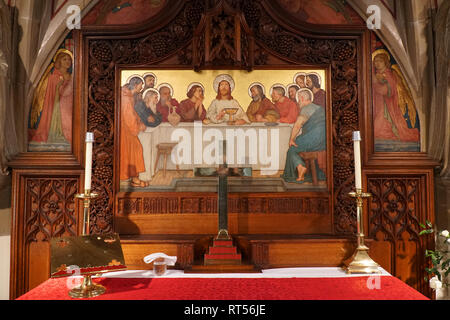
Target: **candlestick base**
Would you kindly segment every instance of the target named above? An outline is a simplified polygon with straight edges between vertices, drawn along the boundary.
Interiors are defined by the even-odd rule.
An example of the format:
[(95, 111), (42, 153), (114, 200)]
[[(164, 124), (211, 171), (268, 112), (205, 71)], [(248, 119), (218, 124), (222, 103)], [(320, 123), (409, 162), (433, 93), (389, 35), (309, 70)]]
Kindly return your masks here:
[(357, 214), (356, 212), (357, 220), (357, 246), (356, 250), (351, 258), (349, 263), (347, 263), (344, 269), (348, 274), (357, 273), (362, 274), (381, 273), (379, 269), (379, 265), (371, 259), (368, 253), (369, 249), (364, 243), (364, 235), (363, 212), (363, 199), (371, 197), (371, 194), (362, 192), (362, 189), (357, 188), (355, 192), (350, 192), (349, 195), (350, 197), (355, 198), (356, 204)]
[(90, 274), (84, 276), (82, 284), (78, 287), (74, 288), (68, 292), (69, 296), (73, 298), (89, 298), (98, 296), (102, 294), (106, 291), (105, 287), (92, 283), (92, 279)]
[(363, 274), (382, 273), (379, 269), (379, 265), (371, 259), (368, 253), (369, 248), (365, 246), (359, 246), (356, 250), (352, 257), (350, 262), (345, 266), (346, 273), (351, 274)]

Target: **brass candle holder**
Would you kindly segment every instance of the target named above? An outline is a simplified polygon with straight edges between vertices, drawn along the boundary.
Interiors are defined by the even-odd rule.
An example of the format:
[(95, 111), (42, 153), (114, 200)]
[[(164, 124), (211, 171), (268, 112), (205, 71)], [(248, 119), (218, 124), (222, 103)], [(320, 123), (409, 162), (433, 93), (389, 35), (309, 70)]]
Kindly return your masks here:
[[(83, 280), (80, 286), (74, 288), (69, 291), (69, 295), (73, 298), (89, 298), (98, 296), (106, 292), (106, 288), (104, 287), (93, 283), (91, 278), (93, 274), (83, 274)], [(98, 197), (98, 193), (92, 193), (87, 188), (83, 194), (76, 194), (74, 198), (83, 199), (83, 223), (82, 236), (89, 235), (90, 205), (91, 199), (94, 199)]]
[(83, 201), (83, 209), (84, 207), (83, 213), (84, 211), (83, 218), (83, 226), (82, 235), (89, 235), (89, 227), (90, 215), (89, 217), (90, 209), (90, 205), (91, 199), (94, 199), (100, 196), (96, 193), (91, 193), (91, 191), (87, 189), (86, 189), (84, 193), (75, 195), (75, 198), (84, 200)]
[(356, 189), (356, 192), (349, 192), (350, 197), (355, 198), (357, 206), (357, 247), (355, 252), (351, 258), (350, 262), (345, 267), (346, 272), (350, 274), (355, 273), (369, 274), (374, 273), (381, 273), (379, 269), (379, 265), (374, 261), (370, 257), (368, 253), (369, 249), (365, 244), (364, 228), (363, 219), (363, 199), (371, 197), (371, 194), (362, 192), (362, 189)]

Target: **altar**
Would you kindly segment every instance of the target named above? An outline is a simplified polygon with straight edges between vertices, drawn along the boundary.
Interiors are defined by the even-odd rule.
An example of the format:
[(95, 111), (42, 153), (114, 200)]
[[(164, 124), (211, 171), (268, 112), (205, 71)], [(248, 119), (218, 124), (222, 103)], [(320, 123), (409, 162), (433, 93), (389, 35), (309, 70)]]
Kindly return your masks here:
[[(266, 300), (429, 300), (425, 296), (380, 268), (381, 273), (377, 275), (348, 275), (340, 268), (322, 268), (288, 268), (266, 269), (259, 273), (187, 274), (180, 270), (169, 269), (165, 275), (158, 277), (150, 270), (139, 270), (112, 272), (100, 277), (94, 278), (94, 282), (106, 286), (106, 293), (89, 300), (258, 300), (261, 305)], [(67, 285), (74, 286), (79, 278), (68, 278), (50, 279), (29, 292), (18, 298), (18, 300), (72, 300), (67, 293), (69, 289)]]

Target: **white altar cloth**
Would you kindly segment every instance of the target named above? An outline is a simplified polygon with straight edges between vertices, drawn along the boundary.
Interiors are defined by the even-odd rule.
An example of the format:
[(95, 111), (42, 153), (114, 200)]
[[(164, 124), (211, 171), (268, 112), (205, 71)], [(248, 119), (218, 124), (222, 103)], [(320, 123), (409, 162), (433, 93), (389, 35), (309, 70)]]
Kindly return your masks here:
[[(280, 268), (266, 269), (259, 273), (185, 273), (181, 270), (168, 269), (163, 276), (155, 276), (152, 270), (132, 270), (113, 272), (103, 274), (102, 277), (113, 278), (158, 278), (162, 277), (167, 278), (331, 278), (356, 277), (367, 276), (363, 274), (347, 274), (342, 268), (336, 267), (303, 267), (301, 268)], [(386, 271), (379, 266), (380, 274), (372, 274), (375, 276), (392, 276)]]

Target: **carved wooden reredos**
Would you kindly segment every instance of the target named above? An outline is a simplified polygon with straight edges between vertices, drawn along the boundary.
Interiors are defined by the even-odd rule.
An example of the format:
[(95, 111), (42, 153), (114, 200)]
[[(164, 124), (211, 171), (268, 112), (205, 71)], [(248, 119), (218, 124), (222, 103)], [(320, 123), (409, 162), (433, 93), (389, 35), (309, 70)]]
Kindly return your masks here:
[[(93, 167), (93, 189), (102, 196), (93, 203), (91, 214), (91, 232), (102, 233), (114, 231), (113, 222), (114, 212), (118, 210), (115, 203), (115, 193), (118, 188), (114, 156), (118, 146), (115, 136), (117, 105), (118, 70), (123, 67), (138, 68), (148, 68), (167, 65), (198, 70), (212, 68), (235, 68), (249, 70), (257, 68), (316, 67), (328, 68), (329, 100), (332, 104), (330, 163), (332, 170), (332, 178), (328, 191), (315, 196), (307, 193), (289, 193), (281, 196), (280, 206), (285, 205), (284, 211), (274, 208), (280, 212), (298, 213), (298, 201), (314, 202), (317, 198), (321, 199), (316, 209), (332, 216), (333, 233), (340, 235), (355, 233), (355, 205), (347, 195), (354, 185), (352, 131), (359, 130), (359, 121), (364, 105), (364, 50), (368, 32), (362, 27), (315, 27), (292, 20), (287, 20), (276, 3), (272, 1), (208, 1), (191, 0), (187, 1), (170, 1), (161, 13), (146, 24), (128, 29), (114, 26), (85, 28), (80, 31), (78, 50), (82, 57), (78, 62), (83, 66), (81, 76), (76, 79), (81, 90), (81, 107), (87, 120), (85, 131), (93, 131), (95, 136)], [(200, 214), (206, 207), (211, 195), (180, 198), (173, 194), (155, 196), (147, 192), (145, 199), (134, 205), (142, 206), (146, 203), (158, 202), (163, 214), (170, 205), (178, 213), (188, 212), (193, 208), (185, 205), (196, 201), (196, 208)], [(243, 196), (236, 200), (235, 212), (252, 212), (254, 207), (269, 210), (276, 201), (269, 196), (252, 198)], [(120, 205), (132, 206), (131, 202)], [(296, 205), (288, 205), (290, 201)]]

